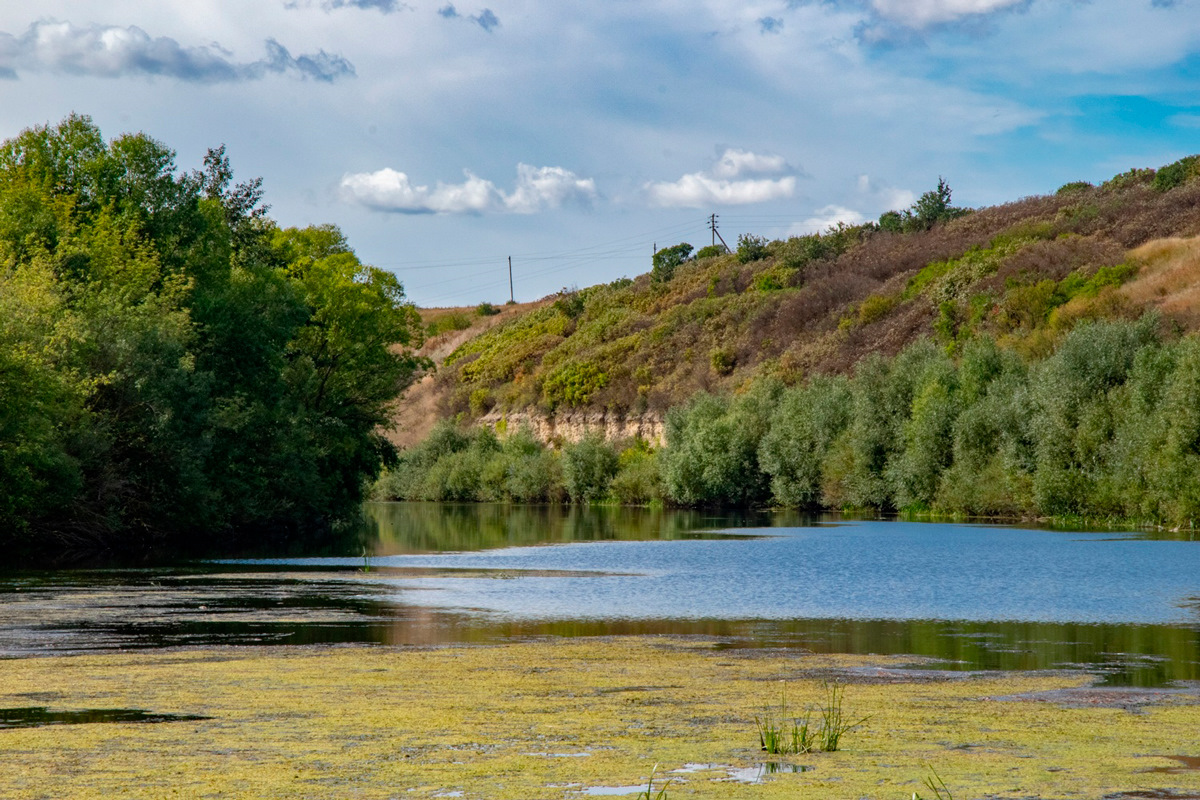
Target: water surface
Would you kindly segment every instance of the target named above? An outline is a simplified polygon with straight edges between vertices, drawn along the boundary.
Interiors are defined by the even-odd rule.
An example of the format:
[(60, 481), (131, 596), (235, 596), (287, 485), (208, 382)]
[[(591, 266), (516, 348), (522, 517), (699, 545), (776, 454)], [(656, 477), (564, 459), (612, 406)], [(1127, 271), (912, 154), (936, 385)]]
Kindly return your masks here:
[(726, 647), (792, 647), (818, 652), (901, 654), (936, 657), (953, 669), (1086, 668), (1117, 684), (1157, 685), (1172, 680), (1200, 680), (1200, 543), (1133, 533), (1041, 531), (1008, 527), (758, 515), (728, 516), (683, 512), (379, 503), (370, 507), (371, 538), (339, 556), (219, 560), (160, 569), (18, 574), (0, 580), (0, 652), (11, 655), (173, 645), (355, 642), (426, 644), (528, 637), (652, 633), (708, 635)]

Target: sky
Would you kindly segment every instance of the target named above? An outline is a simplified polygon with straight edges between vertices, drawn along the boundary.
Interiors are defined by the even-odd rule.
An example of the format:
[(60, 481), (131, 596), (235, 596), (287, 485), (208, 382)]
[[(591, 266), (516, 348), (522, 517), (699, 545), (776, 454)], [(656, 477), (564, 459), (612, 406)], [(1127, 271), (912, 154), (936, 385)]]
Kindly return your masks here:
[(181, 169), (199, 168), (207, 148), (225, 144), (238, 181), (262, 176), (271, 216), (284, 226), (336, 223), (363, 260), (398, 274), (411, 300), (425, 307), (509, 300), (508, 257), (517, 301), (647, 272), (654, 246), (710, 244), (709, 215), (731, 247), (745, 233), (778, 239), (877, 218), (885, 210), (906, 207), (945, 176), (957, 205), (978, 207), (1047, 193), (1072, 180), (1099, 182), (1132, 167), (1158, 166), (1200, 151), (1200, 0), (611, 0), (591, 3), (541, 0), (164, 0), (41, 0), (37, 3), (0, 0), (0, 137), (77, 113), (89, 115), (109, 138), (139, 130), (172, 147)]

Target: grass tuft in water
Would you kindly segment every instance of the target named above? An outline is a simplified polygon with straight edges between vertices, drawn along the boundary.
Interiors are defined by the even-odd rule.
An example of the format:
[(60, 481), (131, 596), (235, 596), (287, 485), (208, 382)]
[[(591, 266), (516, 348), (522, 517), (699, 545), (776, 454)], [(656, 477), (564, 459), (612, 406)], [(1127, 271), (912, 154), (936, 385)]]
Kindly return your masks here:
[(653, 781), (659, 765), (655, 764), (647, 783), (647, 788), (636, 796), (636, 800), (665, 800), (667, 789), (671, 783), (671, 779), (667, 780), (656, 793), (654, 792)]
[(818, 749), (828, 752), (838, 751), (844, 736), (864, 723), (869, 717), (852, 722), (847, 719), (843, 707), (844, 685), (838, 682), (824, 684), (826, 696), (825, 704), (821, 709), (821, 724), (815, 730), (811, 724), (811, 713), (807, 713), (803, 719), (792, 717), (789, 725), (786, 701), (782, 696), (778, 713), (768, 708), (761, 717), (756, 716), (755, 721), (762, 750), (770, 754), (804, 754)]
[[(929, 765), (930, 775), (925, 778), (923, 782), (928, 789), (933, 792), (933, 796), (932, 800), (953, 800), (953, 796), (940, 776), (932, 766)], [(912, 796), (912, 800), (924, 800), (919, 793), (914, 792)]]
[(811, 752), (815, 747), (817, 739), (816, 732), (810, 727), (810, 715), (806, 714), (803, 720), (792, 718), (789, 726), (787, 721), (788, 713), (786, 701), (781, 695), (780, 709), (777, 717), (769, 707), (762, 717), (755, 717), (756, 726), (758, 731), (762, 750), (770, 754), (801, 754)]
[(822, 720), (819, 736), (822, 751), (833, 752), (838, 750), (843, 736), (862, 725), (869, 717), (864, 717), (855, 722), (850, 722), (845, 715), (843, 704), (845, 686), (839, 682), (826, 682), (824, 686), (826, 693), (826, 702), (821, 712)]

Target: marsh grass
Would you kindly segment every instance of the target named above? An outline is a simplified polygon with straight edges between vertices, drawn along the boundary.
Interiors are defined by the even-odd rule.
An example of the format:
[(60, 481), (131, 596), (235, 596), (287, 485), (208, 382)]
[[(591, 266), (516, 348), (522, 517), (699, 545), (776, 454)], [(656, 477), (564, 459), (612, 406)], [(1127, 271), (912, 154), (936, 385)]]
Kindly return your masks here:
[(657, 763), (652, 770), (651, 774), (648, 780), (646, 789), (636, 795), (636, 800), (665, 800), (667, 789), (671, 783), (672, 779), (668, 778), (656, 792), (654, 790), (653, 781), (659, 765)]
[(822, 720), (819, 735), (821, 750), (828, 752), (838, 751), (843, 736), (857, 728), (869, 719), (869, 715), (851, 723), (846, 716), (843, 706), (844, 693), (845, 685), (838, 682), (827, 683), (823, 684), (826, 694), (826, 702), (821, 712)]
[(801, 754), (810, 752), (815, 748), (817, 737), (810, 725), (810, 715), (806, 714), (803, 720), (794, 717), (788, 725), (786, 701), (782, 697), (778, 717), (768, 708), (762, 717), (755, 717), (756, 726), (758, 731), (762, 750), (770, 754)]
[[(933, 792), (933, 796), (932, 800), (953, 800), (953, 796), (940, 776), (931, 765), (929, 768), (931, 774), (923, 780), (924, 785)], [(919, 793), (914, 792), (912, 796), (912, 800), (924, 800)]]
[(821, 719), (819, 728), (814, 728), (811, 723), (811, 711), (807, 711), (803, 719), (796, 717), (789, 718), (786, 700), (782, 695), (778, 712), (768, 708), (761, 717), (756, 715), (755, 722), (762, 750), (770, 754), (803, 754), (819, 750), (833, 752), (839, 749), (843, 737), (864, 723), (870, 716), (851, 722), (846, 716), (843, 705), (845, 685), (837, 682), (827, 682), (823, 684), (825, 692), (825, 702), (820, 711)]

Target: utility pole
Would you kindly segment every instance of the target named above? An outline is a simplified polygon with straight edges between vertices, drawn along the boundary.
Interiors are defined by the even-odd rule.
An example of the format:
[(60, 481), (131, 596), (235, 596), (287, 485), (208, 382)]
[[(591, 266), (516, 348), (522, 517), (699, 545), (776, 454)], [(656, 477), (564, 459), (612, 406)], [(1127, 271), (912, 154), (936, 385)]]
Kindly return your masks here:
[(515, 297), (513, 289), (512, 264), (512, 259), (510, 255), (508, 258), (508, 268), (510, 283), (510, 303), (515, 304)]
[(714, 213), (710, 215), (710, 229), (712, 233), (712, 245), (715, 246), (715, 242), (719, 239), (721, 241), (727, 252), (732, 252), (718, 230), (717, 223), (718, 215)]

